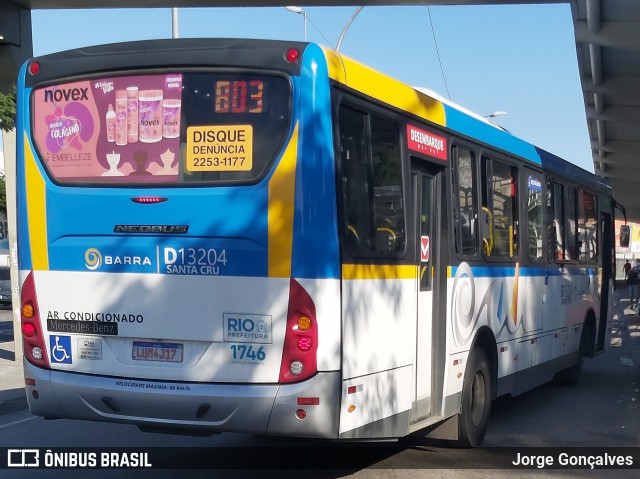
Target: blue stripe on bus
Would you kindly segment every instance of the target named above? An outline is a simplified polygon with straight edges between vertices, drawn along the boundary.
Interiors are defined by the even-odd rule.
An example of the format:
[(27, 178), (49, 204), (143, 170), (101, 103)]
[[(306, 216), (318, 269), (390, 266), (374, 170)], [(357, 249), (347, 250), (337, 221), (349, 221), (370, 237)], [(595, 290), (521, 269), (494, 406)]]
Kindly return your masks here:
[(510, 134), (467, 115), (448, 105), (444, 104), (446, 116), (446, 126), (453, 130), (476, 139), (485, 143), (522, 157), (527, 159), (537, 164), (541, 164), (541, 160), (534, 146)]
[[(267, 277), (267, 226), (268, 182), (250, 187), (231, 188), (210, 188), (204, 196), (200, 188), (170, 189), (153, 189), (153, 195), (168, 197), (169, 201), (150, 207), (133, 203), (129, 198), (140, 194), (140, 190), (130, 189), (86, 188), (74, 189), (73, 193), (59, 191), (59, 187), (50, 185), (47, 197), (47, 207), (52, 211), (76, 211), (76, 218), (57, 218), (54, 213), (48, 215), (47, 227), (49, 235), (50, 270), (89, 271), (87, 254), (90, 249), (101, 262), (98, 272), (117, 272), (235, 276)], [(166, 218), (179, 218), (172, 223), (189, 225), (189, 235), (147, 236), (113, 234), (114, 225), (123, 223), (122, 218), (139, 218), (141, 224), (167, 224)], [(91, 196), (92, 202), (81, 201), (83, 195)], [(100, 204), (109, 204), (109, 208), (98, 209)]]
[[(596, 275), (596, 269), (591, 267), (568, 267), (564, 268), (554, 267), (524, 267), (520, 266), (518, 273), (520, 277), (562, 276), (567, 274), (571, 276), (592, 275)], [(471, 269), (475, 277), (515, 277), (516, 271), (515, 266), (473, 266)], [(455, 276), (458, 266), (451, 266), (451, 275)]]
[[(17, 200), (17, 240), (18, 260), (21, 269), (28, 270), (32, 269), (32, 265), (31, 250), (29, 246), (29, 240), (27, 218), (26, 185), (23, 184), (25, 180), (25, 161), (18, 161), (16, 170)], [(26, 62), (22, 67), (18, 79), (18, 86), (17, 90), (20, 94), (17, 108), (18, 112), (16, 130), (18, 132), (24, 132), (24, 136), (17, 135), (16, 140), (17, 158), (25, 158), (25, 137), (30, 139), (30, 125), (25, 121), (29, 116), (29, 98), (32, 90), (25, 88)]]
[(340, 263), (338, 241), (334, 151), (333, 146), (331, 102), (327, 63), (323, 52), (317, 45), (311, 44), (304, 50), (299, 88), (300, 94), (300, 125), (298, 153), (299, 159), (296, 174), (296, 187), (292, 260), (292, 276), (300, 278), (338, 278), (340, 274)]

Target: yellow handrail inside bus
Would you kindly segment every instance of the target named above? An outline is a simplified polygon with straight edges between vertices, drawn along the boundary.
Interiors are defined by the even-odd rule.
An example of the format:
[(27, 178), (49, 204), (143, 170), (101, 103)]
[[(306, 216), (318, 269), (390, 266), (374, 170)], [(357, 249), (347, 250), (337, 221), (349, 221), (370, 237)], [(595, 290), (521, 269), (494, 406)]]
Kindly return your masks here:
[(394, 231), (387, 227), (378, 227), (377, 230), (379, 232), (385, 232), (389, 234), (395, 243), (397, 237)]
[(509, 249), (510, 257), (514, 257), (514, 239), (513, 234), (514, 228), (513, 230), (513, 225), (509, 225), (508, 232), (509, 230)]
[(488, 208), (483, 206), (482, 208), (483, 212), (487, 214), (489, 219), (489, 238), (483, 238), (483, 245), (485, 252), (487, 256), (491, 255), (493, 248), (494, 244), (493, 223), (493, 216), (491, 212)]

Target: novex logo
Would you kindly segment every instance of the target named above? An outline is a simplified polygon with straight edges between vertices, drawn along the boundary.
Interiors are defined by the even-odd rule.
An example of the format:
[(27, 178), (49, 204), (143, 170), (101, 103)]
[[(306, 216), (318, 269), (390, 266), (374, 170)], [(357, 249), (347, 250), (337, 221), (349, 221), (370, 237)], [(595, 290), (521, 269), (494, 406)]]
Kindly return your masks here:
[(45, 90), (44, 94), (45, 98), (45, 102), (52, 102), (71, 101), (77, 101), (88, 100), (88, 88), (73, 88), (71, 89), (65, 89)]

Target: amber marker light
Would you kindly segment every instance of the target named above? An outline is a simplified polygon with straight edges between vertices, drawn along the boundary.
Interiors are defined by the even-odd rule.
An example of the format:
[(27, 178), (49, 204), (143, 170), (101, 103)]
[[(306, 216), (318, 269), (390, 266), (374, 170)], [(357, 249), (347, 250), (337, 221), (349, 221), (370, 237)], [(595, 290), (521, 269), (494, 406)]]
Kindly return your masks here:
[(22, 316), (27, 319), (32, 319), (34, 316), (35, 311), (32, 303), (28, 302), (30, 303), (25, 303), (22, 307)]
[(309, 317), (305, 316), (300, 316), (297, 321), (297, 324), (298, 330), (307, 332), (311, 327), (311, 320)]

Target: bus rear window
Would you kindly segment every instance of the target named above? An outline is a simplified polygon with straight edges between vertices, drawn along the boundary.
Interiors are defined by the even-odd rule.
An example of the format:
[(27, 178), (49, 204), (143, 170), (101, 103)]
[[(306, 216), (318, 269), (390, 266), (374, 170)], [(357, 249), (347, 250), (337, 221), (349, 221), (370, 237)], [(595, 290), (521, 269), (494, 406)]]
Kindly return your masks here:
[(252, 183), (263, 177), (281, 149), (290, 126), (290, 83), (284, 76), (247, 73), (192, 72), (100, 78), (35, 88), (32, 96), (33, 130), (36, 147), (49, 174), (60, 184), (125, 186), (144, 185)]

